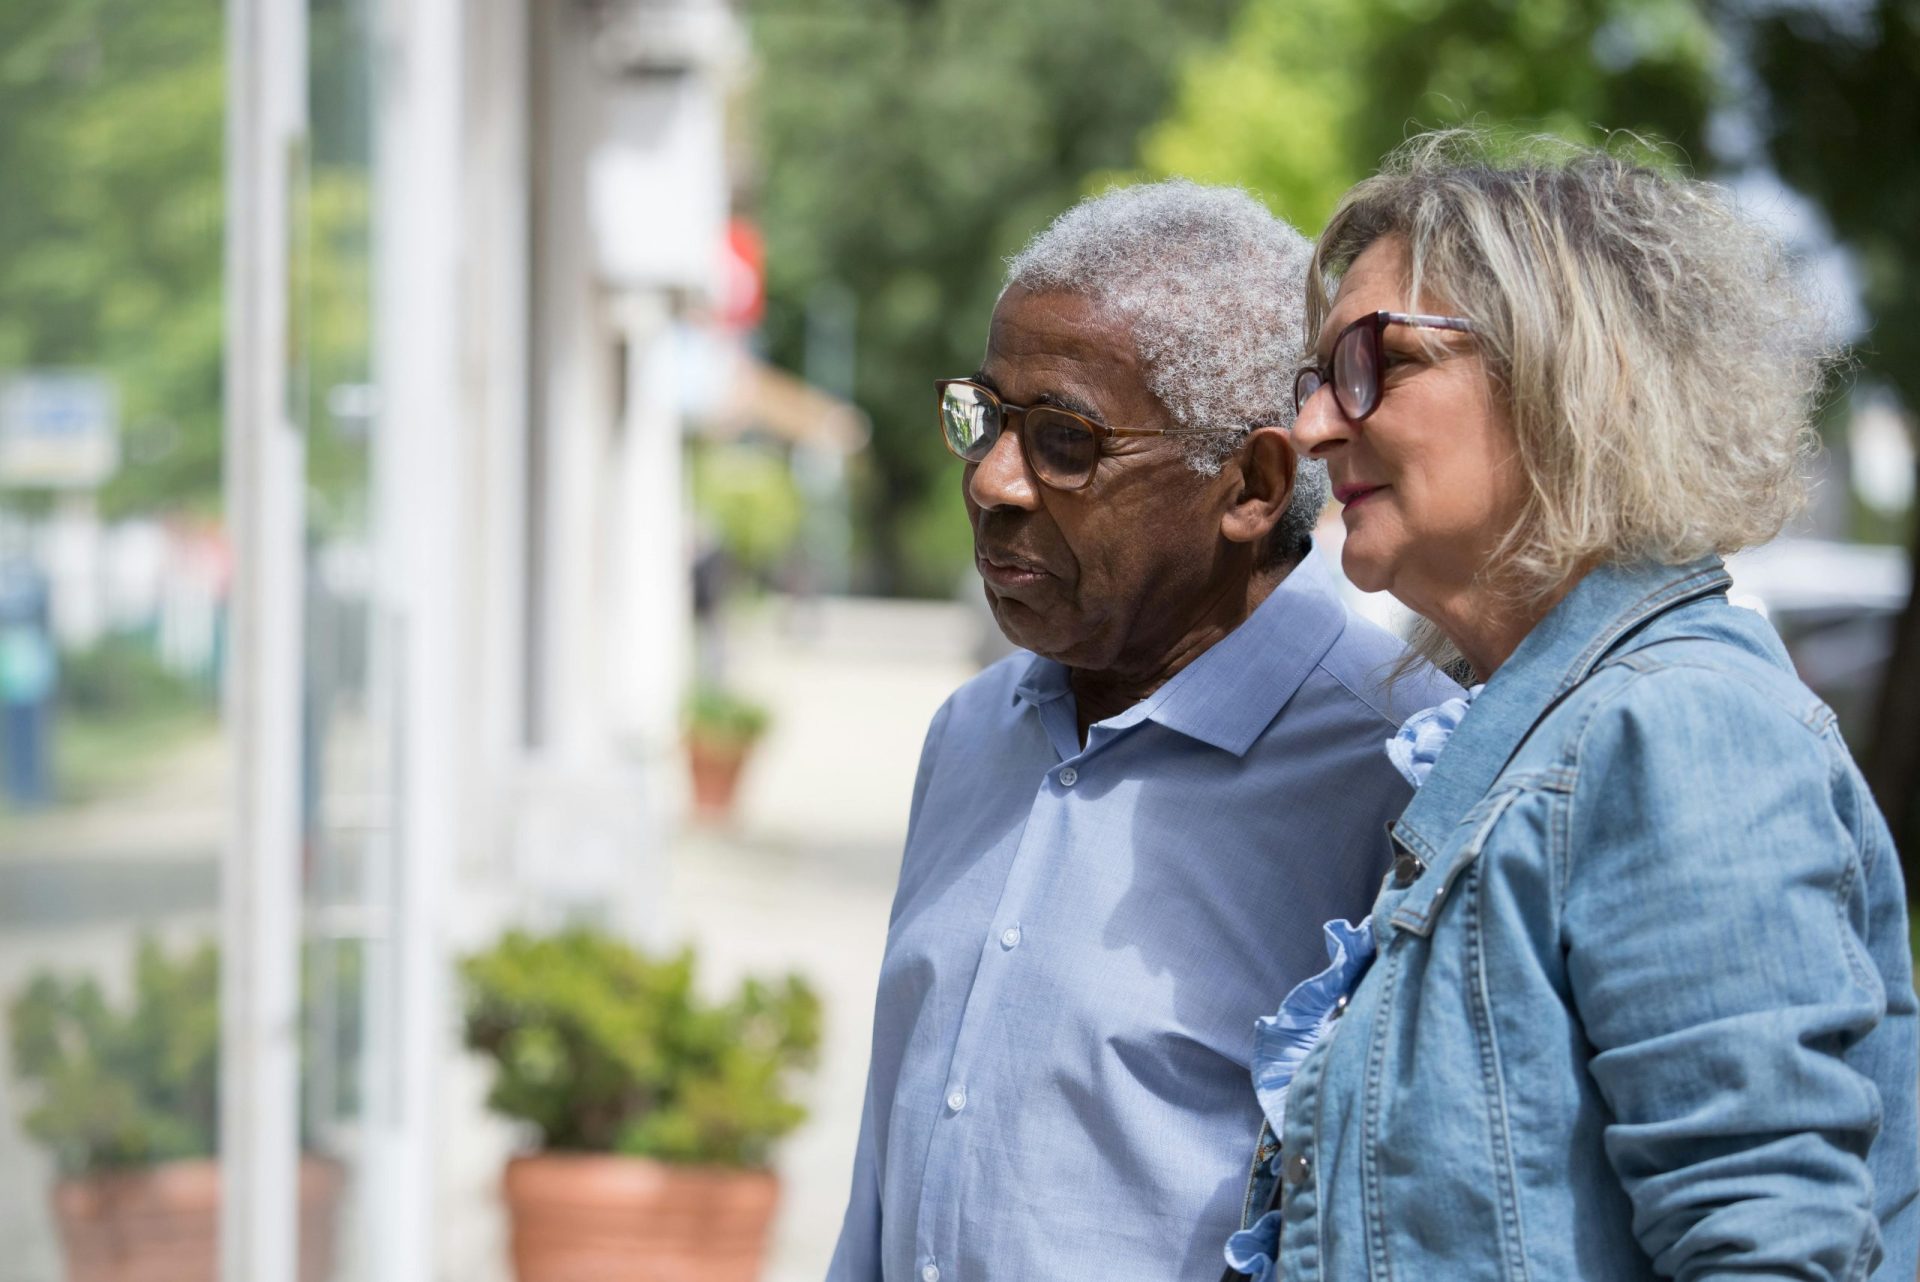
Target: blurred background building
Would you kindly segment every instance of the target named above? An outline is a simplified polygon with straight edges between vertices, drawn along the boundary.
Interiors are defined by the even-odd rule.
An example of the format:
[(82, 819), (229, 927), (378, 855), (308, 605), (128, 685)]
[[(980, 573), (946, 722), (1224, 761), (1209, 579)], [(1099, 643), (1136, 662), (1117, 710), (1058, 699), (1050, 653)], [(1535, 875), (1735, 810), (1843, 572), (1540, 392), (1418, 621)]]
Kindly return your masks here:
[[(1672, 141), (1664, 160), (1721, 177), (1792, 235), (1826, 281), (1857, 361), (1827, 407), (1818, 501), (1792, 536), (1735, 562), (1738, 594), (1778, 622), (1807, 678), (1833, 702), (1912, 858), (1920, 853), (1920, 620), (1911, 603), (1920, 292), (1912, 230), (1920, 199), (1920, 34), (1911, 5), (1669, 0), (1433, 0), (818, 0), (0, 0), (0, 1008), (0, 1282), (79, 1278), (71, 1191), (93, 1176), (213, 1158), (223, 1276), (255, 1282), (502, 1282), (511, 1275), (500, 1173), (537, 1130), (487, 1106), (500, 1057), (466, 1049), (472, 958), (509, 931), (583, 924), (656, 953), (691, 942), (714, 995), (752, 975), (798, 971), (824, 1004), (817, 1070), (792, 1080), (810, 1119), (773, 1151), (786, 1188), (765, 1276), (795, 1282), (824, 1272), (852, 1162), (872, 995), (921, 731), (943, 697), (996, 650), (972, 575), (955, 469), (934, 434), (928, 382), (976, 364), (1006, 255), (1074, 199), (1107, 183), (1174, 174), (1250, 186), (1307, 231), (1416, 123), (1488, 120), (1591, 138), (1602, 124)], [(758, 740), (733, 803), (702, 744)]]

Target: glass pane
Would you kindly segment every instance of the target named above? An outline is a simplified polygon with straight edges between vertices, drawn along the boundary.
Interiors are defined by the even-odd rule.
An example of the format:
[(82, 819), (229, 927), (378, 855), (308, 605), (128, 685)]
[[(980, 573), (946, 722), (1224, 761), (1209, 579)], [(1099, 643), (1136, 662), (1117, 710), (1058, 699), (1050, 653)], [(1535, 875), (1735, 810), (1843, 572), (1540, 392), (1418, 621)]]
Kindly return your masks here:
[(228, 545), (222, 515), (223, 170), (224, 48), (220, 9), (201, 0), (66, 1), (0, 7), (0, 41), (9, 69), (0, 82), (0, 171), (6, 175), (0, 230), (0, 1014), (0, 1282), (45, 1282), (116, 1251), (165, 1264), (184, 1282), (216, 1276), (219, 861), (229, 822), (230, 772), (218, 707), (227, 645)]

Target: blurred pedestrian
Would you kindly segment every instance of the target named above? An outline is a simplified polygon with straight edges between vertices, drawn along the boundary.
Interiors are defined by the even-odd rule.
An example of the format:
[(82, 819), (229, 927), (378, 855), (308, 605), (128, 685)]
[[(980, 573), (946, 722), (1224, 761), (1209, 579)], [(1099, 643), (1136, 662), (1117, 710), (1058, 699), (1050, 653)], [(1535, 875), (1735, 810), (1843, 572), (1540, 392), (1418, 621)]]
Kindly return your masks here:
[[(939, 383), (940, 429), (956, 456), (984, 592), (1000, 629), (1021, 648), (956, 691), (934, 718), (924, 747), (876, 1005), (871, 1072), (849, 1210), (829, 1277), (838, 1282), (1101, 1278), (1105, 1282), (1211, 1276), (1222, 1239), (1240, 1217), (1239, 1167), (1262, 1119), (1249, 1083), (1255, 1017), (1271, 1006), (1270, 975), (1305, 976), (1320, 965), (1322, 921), (1364, 908), (1388, 861), (1383, 825), (1410, 792), (1378, 748), (1400, 723), (1380, 682), (1404, 650), (1397, 640), (1345, 611), (1309, 537), (1326, 492), (1319, 465), (1299, 466), (1284, 434), (1310, 247), (1245, 193), (1175, 182), (1115, 191), (1069, 210), (1014, 260), (976, 374)], [(1424, 665), (1399, 687), (1409, 708), (1435, 702), (1458, 689)]]
[(49, 587), (45, 575), (26, 563), (0, 567), (0, 762), (4, 763), (5, 797), (21, 810), (41, 807), (53, 801), (52, 742), (58, 663), (52, 636)]
[(1890, 836), (1826, 709), (1799, 681), (1766, 619), (1729, 603), (1722, 555), (1773, 537), (1801, 500), (1811, 412), (1829, 351), (1826, 321), (1782, 247), (1712, 187), (1597, 151), (1543, 144), (1512, 159), (1513, 140), (1468, 133), (1422, 137), (1340, 203), (1316, 251), (1307, 319), (1315, 343), (1296, 384), (1296, 448), (1327, 465), (1347, 530), (1342, 562), (1361, 588), (1386, 590), (1428, 621), (1427, 654), (1462, 656), (1483, 685), (1408, 722), (1389, 751), (1419, 792), (1394, 827), (1395, 871), (1360, 927), (1339, 921), (1336, 965), (1293, 991), (1264, 1027), (1255, 1081), (1280, 1148), (1263, 1151), (1229, 1260), (1253, 1277), (1584, 1279), (1675, 1277), (1914, 1278), (1920, 1255), (1915, 1006), (1904, 891)]

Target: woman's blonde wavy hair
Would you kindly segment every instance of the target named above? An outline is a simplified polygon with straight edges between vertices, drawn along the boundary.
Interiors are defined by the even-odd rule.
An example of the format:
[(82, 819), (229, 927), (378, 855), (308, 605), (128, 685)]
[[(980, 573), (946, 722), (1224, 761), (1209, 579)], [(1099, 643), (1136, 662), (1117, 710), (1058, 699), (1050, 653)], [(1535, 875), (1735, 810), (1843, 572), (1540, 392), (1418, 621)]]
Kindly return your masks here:
[[(1741, 214), (1723, 189), (1636, 162), (1626, 154), (1645, 145), (1630, 137), (1604, 150), (1475, 128), (1416, 136), (1341, 200), (1318, 243), (1309, 273), (1306, 329), (1317, 339), (1341, 275), (1368, 245), (1390, 236), (1406, 243), (1410, 311), (1444, 310), (1471, 318), (1493, 389), (1509, 414), (1527, 484), (1525, 506), (1484, 573), (1505, 597), (1523, 606), (1549, 598), (1585, 568), (1601, 562), (1648, 559), (1675, 564), (1764, 542), (1776, 534), (1804, 503), (1807, 463), (1817, 442), (1811, 420), (1836, 352), (1829, 313), (1780, 239)], [(1444, 658), (1431, 633), (1416, 640), (1429, 657)]]

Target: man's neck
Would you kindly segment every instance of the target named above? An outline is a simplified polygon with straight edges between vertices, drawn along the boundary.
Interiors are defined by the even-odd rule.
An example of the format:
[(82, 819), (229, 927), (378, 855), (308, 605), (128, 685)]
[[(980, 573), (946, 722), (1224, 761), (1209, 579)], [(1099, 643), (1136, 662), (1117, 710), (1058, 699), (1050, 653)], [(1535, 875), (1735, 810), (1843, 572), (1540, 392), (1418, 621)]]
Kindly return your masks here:
[(1192, 622), (1172, 644), (1147, 663), (1133, 668), (1103, 670), (1069, 669), (1069, 684), (1074, 695), (1080, 743), (1084, 746), (1091, 725), (1117, 715), (1149, 697), (1250, 617), (1297, 565), (1297, 561), (1255, 571), (1248, 579), (1227, 585), (1199, 605)]

